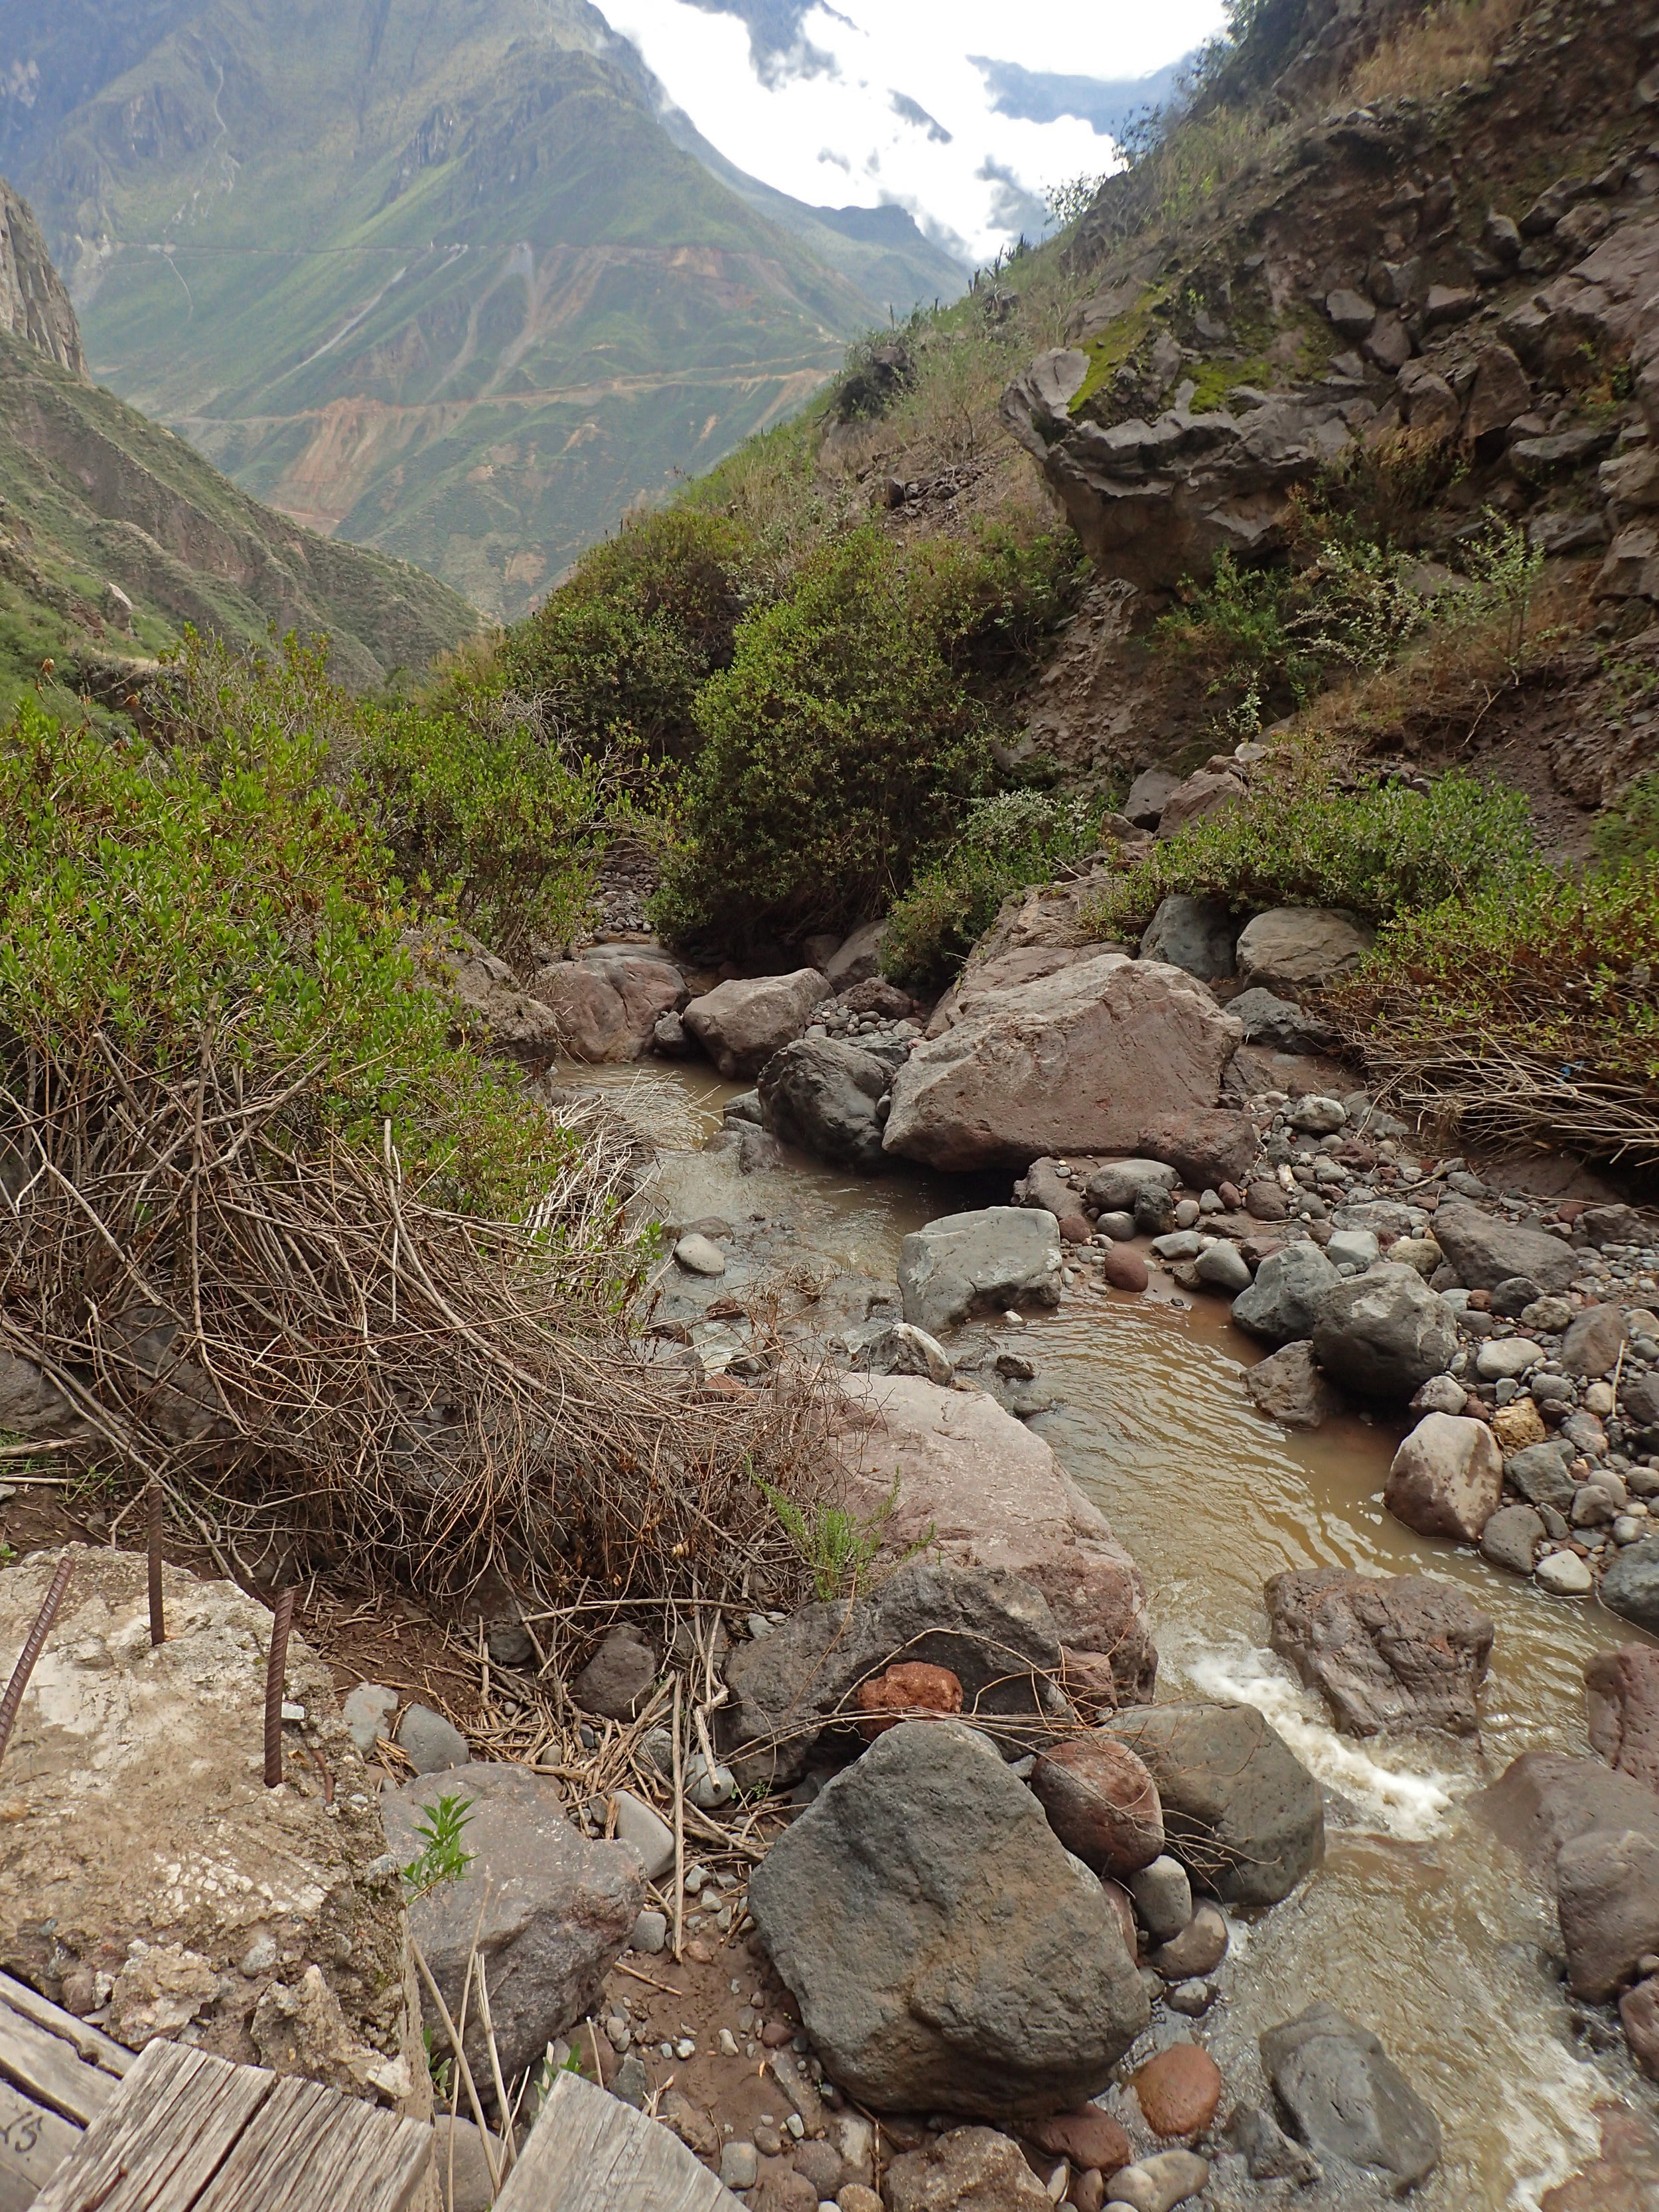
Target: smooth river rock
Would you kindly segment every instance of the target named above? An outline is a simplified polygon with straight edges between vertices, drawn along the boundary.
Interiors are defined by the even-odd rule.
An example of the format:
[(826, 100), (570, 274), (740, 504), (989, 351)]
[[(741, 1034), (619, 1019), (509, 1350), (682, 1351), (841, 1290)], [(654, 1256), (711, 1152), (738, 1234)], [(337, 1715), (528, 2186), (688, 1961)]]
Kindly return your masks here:
[(1611, 1767), (1659, 1793), (1659, 1650), (1649, 1645), (1626, 1644), (1593, 1655), (1584, 1668), (1587, 1730), (1593, 1750)]
[(1230, 1904), (1263, 1905), (1279, 1903), (1324, 1854), (1323, 1796), (1318, 1784), (1256, 1708), (1241, 1705), (1170, 1703), (1122, 1713), (1103, 1724), (1141, 1758), (1158, 1786), (1169, 1849), (1188, 1868), (1196, 1883)]
[(1131, 1153), (1144, 1127), (1170, 1113), (1218, 1105), (1222, 1075), (1243, 1033), (1205, 988), (1177, 968), (1107, 952), (1035, 981), (979, 995), (952, 1028), (918, 1046), (896, 1077), (884, 1142), (890, 1152), (952, 1171), (1025, 1164), (1038, 1157)]
[(1346, 1408), (1344, 1396), (1314, 1363), (1310, 1341), (1300, 1340), (1286, 1344), (1243, 1372), (1241, 1379), (1246, 1393), (1263, 1417), (1289, 1430), (1314, 1430)]
[(1158, 1663), (1142, 1577), (1103, 1516), (1061, 1467), (1048, 1443), (981, 1391), (959, 1392), (907, 1376), (847, 1379), (847, 1411), (830, 1439), (842, 1503), (866, 1516), (886, 1508), (897, 1475), (899, 1493), (884, 1526), (883, 1555), (898, 1559), (913, 1544), (956, 1565), (1005, 1568), (1035, 1586), (1048, 1600), (1063, 1646), (1068, 1691), (1085, 1700), (1133, 1704), (1151, 1697)]
[(1048, 1212), (1012, 1206), (996, 1206), (937, 1218), (903, 1238), (897, 1274), (905, 1320), (935, 1335), (974, 1314), (1033, 1305), (1050, 1307), (1059, 1304), (1062, 1289), (1062, 1255), (1057, 1221)]
[(883, 1164), (882, 1124), (876, 1110), (891, 1079), (884, 1063), (851, 1042), (836, 1039), (800, 1037), (785, 1045), (763, 1066), (758, 1084), (763, 1126), (781, 1140), (828, 1160), (872, 1171)]
[(684, 1027), (701, 1043), (720, 1073), (730, 1080), (755, 1077), (778, 1050), (803, 1033), (814, 1010), (832, 994), (831, 986), (818, 970), (805, 968), (784, 975), (725, 981), (686, 1006), (681, 1017)]
[(1529, 1278), (1546, 1293), (1564, 1291), (1581, 1271), (1582, 1261), (1569, 1245), (1537, 1228), (1511, 1224), (1488, 1215), (1467, 1200), (1447, 1198), (1434, 1214), (1434, 1233), (1460, 1285), (1469, 1290), (1495, 1290), (1500, 1283), (1521, 1277)]
[(1235, 957), (1237, 974), (1246, 988), (1259, 988), (1293, 1000), (1324, 988), (1354, 969), (1375, 940), (1376, 930), (1356, 915), (1342, 909), (1280, 908), (1259, 915), (1247, 925), (1237, 939)]
[(1394, 2191), (1406, 2191), (1426, 2178), (1440, 2160), (1442, 2131), (1435, 2114), (1392, 2062), (1375, 2033), (1352, 2021), (1327, 2002), (1312, 2004), (1295, 2019), (1264, 2033), (1259, 2039), (1264, 2068), (1298, 2138), (1322, 2160), (1340, 2160), (1384, 2177)]
[(1264, 1587), (1273, 1648), (1328, 1699), (1341, 1729), (1361, 1737), (1431, 1727), (1466, 1736), (1480, 1731), (1478, 1693), (1486, 1676), (1495, 1624), (1454, 1585), (1415, 1576), (1372, 1577), (1334, 1566), (1276, 1574)]
[(550, 1008), (560, 1024), (563, 1049), (574, 1060), (592, 1064), (623, 1062), (641, 1058), (651, 1050), (657, 1021), (684, 1006), (687, 996), (684, 976), (672, 963), (618, 949), (608, 957), (595, 953), (574, 961), (546, 963), (536, 972), (535, 996)]
[(1620, 1549), (1602, 1576), (1601, 1601), (1611, 1611), (1651, 1633), (1659, 1633), (1659, 1537), (1647, 1537)]
[(804, 2027), (834, 2080), (875, 2111), (936, 2110), (994, 2118), (1035, 2117), (1076, 2107), (1103, 2089), (1118, 2059), (1148, 2021), (1148, 1999), (1099, 1881), (1079, 1868), (1051, 1830), (1036, 1801), (984, 1737), (958, 1721), (907, 1722), (888, 1732), (823, 1789), (750, 1876), (748, 1904), (780, 1975), (800, 2003)]
[(1384, 1491), (1384, 1506), (1398, 1519), (1420, 1534), (1475, 1543), (1500, 1503), (1504, 1473), (1502, 1454), (1488, 1426), (1468, 1416), (1428, 1413), (1401, 1443), (1392, 1462)]
[(1271, 1255), (1259, 1266), (1254, 1284), (1234, 1300), (1231, 1311), (1235, 1323), (1250, 1335), (1275, 1347), (1310, 1339), (1326, 1296), (1342, 1281), (1336, 1269), (1311, 1240), (1301, 1239)]
[(1162, 1810), (1155, 1783), (1143, 1762), (1105, 1730), (1063, 1741), (1039, 1756), (1030, 1784), (1063, 1844), (1098, 1873), (1121, 1879), (1152, 1863), (1164, 1851), (1164, 1836)]

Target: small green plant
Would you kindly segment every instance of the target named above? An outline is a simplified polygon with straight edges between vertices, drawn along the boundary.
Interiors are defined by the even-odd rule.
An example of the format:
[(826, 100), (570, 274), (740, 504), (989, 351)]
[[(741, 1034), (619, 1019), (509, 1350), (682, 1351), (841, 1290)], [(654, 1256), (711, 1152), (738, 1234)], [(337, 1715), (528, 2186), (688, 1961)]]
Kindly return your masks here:
[[(760, 1486), (785, 1532), (811, 1574), (815, 1596), (823, 1602), (854, 1592), (878, 1552), (899, 1498), (900, 1478), (896, 1471), (893, 1486), (881, 1505), (866, 1517), (842, 1508), (819, 1503), (803, 1507), (763, 1483)], [(931, 1527), (927, 1537), (907, 1550), (905, 1559), (924, 1548), (932, 1537)]]
[(1504, 631), (1505, 663), (1511, 678), (1519, 676), (1524, 662), (1532, 605), (1546, 557), (1542, 547), (1529, 543), (1524, 526), (1488, 509), (1484, 528), (1469, 546), (1467, 563), (1473, 589), (1447, 597), (1446, 618), (1463, 627), (1499, 622)]
[(1632, 782), (1597, 822), (1594, 836), (1596, 856), (1602, 863), (1615, 866), (1624, 862), (1646, 860), (1659, 854), (1659, 771), (1650, 771)]
[(422, 2033), (427, 2067), (433, 2087), (434, 2101), (441, 2106), (450, 2102), (453, 2063), (453, 2056), (440, 2057), (431, 2026), (423, 2024)]
[(1083, 799), (1018, 789), (976, 803), (945, 856), (922, 872), (890, 912), (883, 955), (883, 971), (894, 981), (925, 988), (941, 981), (958, 969), (993, 921), (1005, 897), (1028, 885), (1051, 880), (1057, 868), (1092, 851), (1099, 842), (1099, 807)]
[(1285, 686), (1298, 706), (1310, 693), (1319, 673), (1316, 656), (1298, 644), (1291, 626), (1293, 576), (1286, 568), (1243, 568), (1224, 550), (1217, 555), (1210, 582), (1203, 585), (1188, 579), (1181, 588), (1179, 606), (1159, 619), (1154, 633), (1160, 645), (1173, 656), (1211, 673), (1212, 692), (1226, 687), (1262, 697)]
[(476, 1856), (463, 1849), (463, 1834), (471, 1818), (472, 1800), (457, 1793), (447, 1793), (436, 1799), (416, 1824), (416, 1833), (422, 1840), (422, 1850), (401, 1870), (410, 1904), (417, 1901), (441, 1886), (461, 1880)]

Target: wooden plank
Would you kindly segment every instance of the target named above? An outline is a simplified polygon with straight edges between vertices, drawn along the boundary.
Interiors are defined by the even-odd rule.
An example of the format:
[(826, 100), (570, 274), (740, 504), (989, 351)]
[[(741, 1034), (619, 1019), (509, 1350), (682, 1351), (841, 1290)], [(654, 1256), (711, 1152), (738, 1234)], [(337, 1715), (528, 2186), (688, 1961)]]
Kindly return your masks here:
[(544, 2104), (531, 2136), (495, 2203), (495, 2212), (743, 2212), (739, 2202), (667, 2129), (573, 2073), (561, 2071)]
[(190, 2212), (237, 2140), (276, 2086), (276, 2076), (262, 2069), (236, 2066), (195, 2049), (158, 2039), (148, 2045), (118, 2092), (38, 2199), (38, 2212)]
[(398, 2117), (358, 2099), (308, 2081), (284, 2078), (252, 2120), (195, 2207), (195, 2212), (408, 2212), (430, 2166), (434, 2136), (429, 2124)]
[(84, 2062), (69, 2043), (0, 2002), (0, 2072), (32, 2098), (85, 2127), (96, 2118), (115, 2095), (120, 2085), (112, 2075)]
[(40, 2191), (81, 2141), (81, 2130), (65, 2119), (24, 2096), (8, 2083), (0, 2082), (0, 2212), (28, 2212)]
[(0, 2002), (71, 2045), (82, 2058), (122, 2079), (136, 2063), (137, 2054), (112, 2040), (100, 2030), (48, 2001), (27, 1985), (0, 1971)]

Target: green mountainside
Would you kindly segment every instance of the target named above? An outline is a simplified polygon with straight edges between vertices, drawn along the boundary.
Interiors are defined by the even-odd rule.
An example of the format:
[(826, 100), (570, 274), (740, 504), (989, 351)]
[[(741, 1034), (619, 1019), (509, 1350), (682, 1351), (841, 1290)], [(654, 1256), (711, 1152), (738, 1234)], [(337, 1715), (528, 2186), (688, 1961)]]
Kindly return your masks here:
[(244, 642), (293, 629), (331, 636), (334, 672), (354, 688), (376, 684), (398, 668), (417, 672), (478, 628), (477, 611), (437, 580), (370, 550), (329, 541), (253, 501), (181, 440), (86, 378), (73, 309), (27, 208), (0, 179), (0, 713), (26, 684), (118, 704), (140, 664), (179, 638), (185, 623)]
[[(792, 410), (838, 362), (848, 337), (896, 305), (949, 289), (953, 266), (902, 218), (863, 226), (724, 180), (665, 129), (660, 88), (585, 0), (214, 0), (152, 9), (155, 43), (42, 131), (8, 118), (25, 160), (22, 175), (80, 308), (94, 372), (189, 440), (248, 490), (325, 532), (419, 563), (497, 616), (518, 615), (641, 492), (653, 495)], [(106, 33), (117, 0), (70, 0), (82, 41), (126, 59), (131, 28)], [(0, 81), (16, 82), (36, 0), (9, 15)], [(62, 33), (47, 29), (49, 51), (67, 66)], [(42, 68), (36, 107), (55, 96)]]

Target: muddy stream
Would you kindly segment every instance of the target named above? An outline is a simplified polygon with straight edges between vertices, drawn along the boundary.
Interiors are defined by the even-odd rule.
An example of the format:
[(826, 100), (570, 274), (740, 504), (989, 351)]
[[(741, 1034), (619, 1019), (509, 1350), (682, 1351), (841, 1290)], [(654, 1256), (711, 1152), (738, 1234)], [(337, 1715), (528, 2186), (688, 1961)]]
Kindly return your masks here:
[[(1412, 2203), (1437, 2212), (1537, 2206), (1543, 2193), (1595, 2154), (1598, 2106), (1626, 2094), (1650, 2101), (1621, 2046), (1592, 2058), (1551, 1961), (1559, 1947), (1553, 1906), (1465, 1808), (1466, 1800), (1526, 1748), (1586, 1751), (1581, 1674), (1589, 1654), (1636, 1633), (1592, 1603), (1553, 1599), (1450, 1545), (1419, 1537), (1382, 1512), (1381, 1489), (1403, 1425), (1345, 1419), (1310, 1436), (1285, 1433), (1255, 1412), (1238, 1377), (1262, 1350), (1231, 1327), (1223, 1299), (1182, 1302), (1164, 1291), (1127, 1297), (1078, 1285), (1054, 1315), (989, 1333), (1032, 1358), (1057, 1403), (1030, 1423), (1108, 1517), (1146, 1577), (1160, 1660), (1158, 1694), (1247, 1701), (1261, 1710), (1329, 1792), (1326, 1862), (1285, 1905), (1255, 1918), (1236, 1917), (1222, 1998), (1197, 2029), (1236, 2096), (1262, 2096), (1256, 2035), (1323, 1997), (1372, 2027), (1443, 2121), (1444, 2162)], [(1267, 1648), (1262, 1582), (1280, 1569), (1328, 1563), (1377, 1572), (1422, 1572), (1456, 1581), (1492, 1616), (1498, 1630), (1478, 1746), (1434, 1735), (1368, 1746), (1335, 1733), (1322, 1704)], [(938, 1215), (1007, 1200), (1006, 1183), (915, 1174), (867, 1178), (793, 1154), (783, 1170), (745, 1176), (697, 1152), (737, 1089), (698, 1071), (583, 1070), (667, 1148), (647, 1203), (665, 1218), (723, 1214), (739, 1231), (729, 1285), (741, 1287), (744, 1224), (764, 1215), (769, 1264), (832, 1265), (893, 1279), (902, 1236)], [(1190, 2028), (1171, 2014), (1166, 2035)]]

